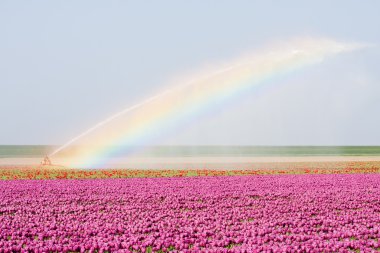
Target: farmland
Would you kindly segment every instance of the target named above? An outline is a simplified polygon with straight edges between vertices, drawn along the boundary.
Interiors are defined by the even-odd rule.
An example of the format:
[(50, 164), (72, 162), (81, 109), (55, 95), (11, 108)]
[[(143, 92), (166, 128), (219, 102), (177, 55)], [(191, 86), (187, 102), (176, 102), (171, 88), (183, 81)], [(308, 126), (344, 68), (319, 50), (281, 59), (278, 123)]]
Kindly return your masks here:
[(0, 252), (25, 251), (52, 252), (193, 252), (201, 251), (214, 252), (260, 252), (265, 251), (302, 252), (307, 251), (364, 252), (380, 250), (380, 173), (354, 174), (318, 174), (304, 173), (296, 175), (254, 175), (216, 176), (211, 172), (204, 171), (191, 177), (180, 176), (174, 177), (161, 177), (167, 172), (163, 171), (157, 178), (128, 178), (73, 180), (68, 179), (56, 180), (0, 180), (1, 197), (0, 212)]

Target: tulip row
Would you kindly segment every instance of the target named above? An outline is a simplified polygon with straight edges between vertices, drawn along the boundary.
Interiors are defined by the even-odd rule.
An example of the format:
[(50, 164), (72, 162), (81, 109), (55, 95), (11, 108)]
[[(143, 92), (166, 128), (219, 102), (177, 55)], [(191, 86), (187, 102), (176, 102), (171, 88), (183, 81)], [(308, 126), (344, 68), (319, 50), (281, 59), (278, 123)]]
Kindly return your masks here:
[(0, 252), (181, 252), (273, 252), (340, 252), (355, 251), (368, 252), (380, 250), (380, 174), (329, 174), (327, 175), (281, 175), (169, 178), (90, 179), (86, 180), (16, 180), (0, 181)]
[(270, 163), (258, 163), (236, 164), (236, 169), (196, 169), (192, 168), (180, 169), (113, 169), (99, 169), (95, 170), (75, 169), (60, 167), (49, 167), (44, 166), (38, 167), (16, 166), (0, 167), (0, 179), (10, 180), (25, 179), (81, 179), (104, 178), (120, 178), (143, 177), (179, 177), (202, 176), (222, 176), (245, 175), (267, 175), (290, 174), (331, 174), (370, 173), (380, 173), (380, 162), (373, 161), (365, 162), (355, 162), (292, 162)]

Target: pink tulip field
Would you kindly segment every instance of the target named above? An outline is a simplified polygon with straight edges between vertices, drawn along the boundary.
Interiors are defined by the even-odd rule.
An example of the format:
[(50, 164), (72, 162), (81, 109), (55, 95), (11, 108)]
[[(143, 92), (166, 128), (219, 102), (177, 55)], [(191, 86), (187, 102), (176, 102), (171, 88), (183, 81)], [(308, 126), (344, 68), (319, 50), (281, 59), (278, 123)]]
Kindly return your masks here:
[(375, 252), (380, 250), (380, 174), (337, 174), (315, 175), (301, 175), (214, 176), (204, 177), (138, 178), (115, 179), (55, 180), (0, 180), (0, 252), (200, 252)]

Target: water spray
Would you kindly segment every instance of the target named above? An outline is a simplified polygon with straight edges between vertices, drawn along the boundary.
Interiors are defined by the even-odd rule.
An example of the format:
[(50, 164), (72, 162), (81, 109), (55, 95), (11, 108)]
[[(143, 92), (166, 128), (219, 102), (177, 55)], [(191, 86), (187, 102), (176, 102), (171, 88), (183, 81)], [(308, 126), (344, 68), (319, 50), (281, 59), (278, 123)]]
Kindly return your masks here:
[[(241, 59), (236, 63), (191, 80), (185, 83), (163, 91), (142, 101), (124, 109), (96, 124), (79, 135), (73, 138), (50, 154), (50, 158), (79, 140), (114, 121), (118, 118), (139, 109), (147, 109), (151, 114), (144, 115), (133, 122), (130, 128), (120, 129), (113, 135), (96, 143), (97, 147), (91, 150), (90, 146), (80, 158), (85, 162), (75, 163), (80, 165), (87, 165), (90, 159), (94, 159), (99, 156), (97, 152), (106, 152), (107, 148), (106, 144), (118, 143), (117, 141), (127, 137), (134, 144), (139, 140), (146, 137), (150, 130), (149, 126), (163, 126), (165, 122), (173, 120), (180, 120), (184, 117), (178, 115), (191, 115), (193, 108), (207, 108), (214, 101), (225, 100), (235, 94), (243, 94), (245, 89), (253, 85), (263, 85), (263, 80), (309, 65), (313, 63), (320, 62), (327, 56), (332, 55), (346, 51), (351, 51), (360, 48), (366, 45), (340, 43), (329, 40), (302, 39), (298, 41), (291, 41), (290, 47), (285, 48), (283, 43), (278, 47), (270, 50), (263, 54), (259, 54), (254, 58), (249, 58)], [(194, 88), (200, 92), (195, 94), (184, 92), (186, 88)], [(181, 94), (185, 101), (183, 104), (178, 104), (177, 100)], [(153, 104), (155, 107), (149, 108), (149, 104)], [(168, 106), (171, 101), (174, 106)], [(123, 137), (124, 131), (126, 137)], [(131, 117), (127, 119), (135, 119)], [(111, 130), (108, 134), (112, 134)], [(158, 102), (158, 107), (155, 103)]]

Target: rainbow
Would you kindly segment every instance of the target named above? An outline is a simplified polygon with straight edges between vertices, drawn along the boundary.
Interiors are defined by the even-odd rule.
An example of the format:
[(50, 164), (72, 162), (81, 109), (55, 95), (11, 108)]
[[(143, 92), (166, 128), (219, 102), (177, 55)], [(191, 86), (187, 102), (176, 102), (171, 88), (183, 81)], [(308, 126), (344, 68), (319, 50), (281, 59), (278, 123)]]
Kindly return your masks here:
[[(197, 121), (198, 117), (206, 114), (216, 108), (221, 108), (226, 104), (248, 94), (257, 89), (282, 82), (267, 82), (275, 78), (309, 65), (321, 62), (327, 57), (361, 48), (363, 46), (356, 44), (348, 44), (326, 39), (296, 39), (276, 46), (272, 46), (268, 48), (241, 58), (226, 66), (213, 71), (208, 70), (205, 74), (195, 77), (188, 81), (182, 82), (182, 85), (174, 85), (165, 91), (121, 111), (101, 122), (74, 138), (51, 154), (53, 156), (70, 146), (75, 144), (81, 147), (69, 162), (71, 167), (90, 168), (106, 167), (109, 158), (122, 151), (128, 153), (139, 147), (146, 145), (158, 138), (177, 131), (183, 126)], [(126, 147), (131, 150), (119, 150)]]

